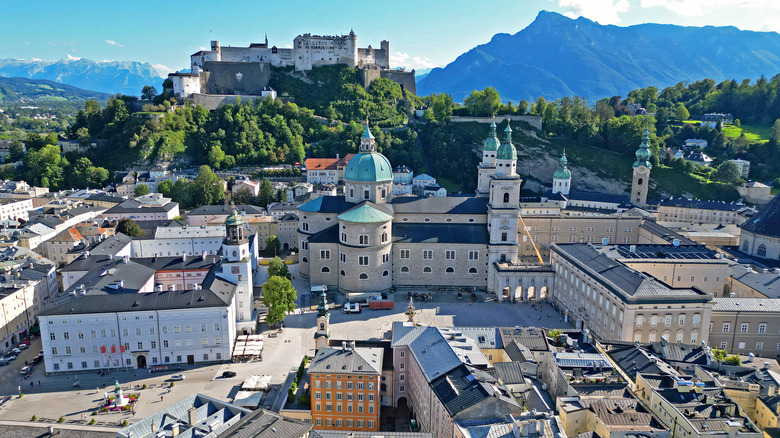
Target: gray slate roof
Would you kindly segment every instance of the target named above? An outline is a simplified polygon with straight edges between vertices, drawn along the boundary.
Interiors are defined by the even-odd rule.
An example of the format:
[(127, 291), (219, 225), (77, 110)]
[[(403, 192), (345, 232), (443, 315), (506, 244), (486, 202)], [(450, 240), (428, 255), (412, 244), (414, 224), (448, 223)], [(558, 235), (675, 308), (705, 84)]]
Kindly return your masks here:
[(521, 366), (521, 362), (496, 362), (494, 365), (496, 376), (506, 385), (522, 384), (526, 382), (523, 376)]
[(381, 348), (366, 348), (358, 347), (353, 350), (349, 348), (345, 349), (341, 348), (325, 347), (318, 351), (308, 371), (310, 374), (321, 373), (340, 373), (359, 374), (380, 375), (382, 371), (382, 361), (384, 350)]
[(495, 394), (503, 403), (502, 407), (497, 407), (496, 412), (491, 412), (491, 415), (501, 416), (514, 413), (520, 413), (521, 409), (515, 400), (507, 395), (498, 395), (489, 384), (479, 380), (468, 366), (462, 364), (444, 375), (439, 377), (430, 383), (434, 393), (451, 416), (455, 417), (460, 413), (488, 399), (492, 399)]
[(780, 298), (780, 275), (768, 272), (766, 273), (747, 272), (734, 277), (734, 279), (754, 289), (769, 298)]
[(729, 203), (718, 201), (712, 201), (678, 198), (662, 199), (658, 205), (660, 206), (686, 208), (725, 211), (737, 211), (744, 207), (744, 204), (736, 203)]
[[(188, 214), (188, 216), (197, 215), (231, 215), (234, 206), (226, 205), (203, 205), (205, 206), (198, 207), (192, 210)], [(252, 205), (236, 205), (235, 208), (239, 213), (243, 211), (251, 215), (263, 215), (264, 209), (260, 207)]]
[(780, 300), (768, 298), (715, 298), (713, 301), (713, 312), (734, 312), (738, 311), (745, 312), (780, 312)]
[[(91, 426), (85, 426), (67, 429), (54, 426), (55, 435), (49, 435), (48, 430), (49, 424), (41, 424), (33, 423), (31, 424), (19, 424), (11, 425), (7, 424), (0, 427), (0, 438), (41, 438), (45, 437), (70, 438), (116, 438), (116, 432), (95, 431)], [(70, 424), (69, 427), (74, 427)]]
[(780, 195), (776, 195), (763, 209), (750, 220), (742, 224), (742, 229), (751, 233), (774, 237), (780, 237)]
[(426, 223), (394, 223), (392, 231), (394, 243), (444, 243), (467, 244), (487, 244), (489, 241), (489, 234), (487, 228), (484, 224), (448, 224)]
[(312, 424), (297, 419), (289, 418), (268, 410), (260, 409), (244, 417), (236, 424), (218, 435), (218, 437), (243, 438), (300, 438), (311, 432)]
[(438, 197), (424, 197), (405, 196), (393, 198), (391, 202), (393, 209), (396, 214), (423, 214), (427, 213), (436, 214), (459, 214), (482, 215), (487, 214), (487, 208), (488, 198), (471, 196), (467, 197), (458, 196)]
[(412, 327), (406, 326), (397, 321), (393, 326), (393, 347), (407, 345), (418, 363), (427, 381), (431, 381), (462, 364), (461, 360), (438, 329), (434, 327)]

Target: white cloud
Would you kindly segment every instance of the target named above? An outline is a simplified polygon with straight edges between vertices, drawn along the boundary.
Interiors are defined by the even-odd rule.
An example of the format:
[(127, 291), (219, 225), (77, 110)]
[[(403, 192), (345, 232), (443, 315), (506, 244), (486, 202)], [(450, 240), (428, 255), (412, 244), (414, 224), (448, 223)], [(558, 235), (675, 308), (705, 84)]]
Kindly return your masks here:
[(622, 21), (618, 14), (625, 12), (629, 9), (629, 4), (628, 0), (557, 0), (560, 7), (570, 9), (563, 14), (570, 18), (577, 18), (581, 16), (600, 23), (601, 24), (615, 24)]
[(780, 4), (774, 0), (742, 0), (738, 1), (728, 0), (641, 0), (640, 5), (643, 8), (657, 7), (664, 8), (681, 16), (690, 17), (699, 16), (703, 16), (713, 11), (734, 9), (736, 14), (745, 9), (780, 9)]
[(30, 42), (28, 41), (24, 41), (24, 45), (30, 45)]
[(117, 46), (121, 48), (125, 47), (121, 44), (113, 40), (105, 40), (106, 43), (110, 45)]
[(67, 59), (73, 61), (79, 60), (82, 58), (78, 57), (75, 57), (69, 54), (67, 54)]
[(36, 62), (43, 61), (40, 58), (33, 58), (30, 60)]
[(199, 46), (199, 51), (206, 51), (211, 50), (207, 47), (203, 46)]
[(390, 55), (390, 63), (392, 67), (402, 67), (418, 69), (440, 67), (440, 64), (435, 63), (429, 57), (412, 56), (407, 53), (399, 52), (395, 52)]

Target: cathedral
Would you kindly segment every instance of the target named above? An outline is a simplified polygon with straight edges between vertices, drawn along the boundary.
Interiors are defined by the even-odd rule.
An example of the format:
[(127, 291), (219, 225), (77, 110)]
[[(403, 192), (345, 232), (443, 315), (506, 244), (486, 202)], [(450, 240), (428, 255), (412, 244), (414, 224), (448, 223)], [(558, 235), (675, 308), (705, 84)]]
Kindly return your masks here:
[[(542, 258), (530, 230), (535, 227), (523, 222), (520, 192), (522, 180), (517, 171), (517, 150), (512, 141), (512, 130), (508, 122), (500, 141), (493, 122), (483, 146), (482, 160), (477, 167), (478, 179), (476, 195), (439, 197), (393, 196), (393, 178), (391, 164), (385, 156), (377, 152), (374, 138), (367, 126), (360, 142), (359, 152), (348, 162), (344, 175), (344, 195), (319, 197), (299, 206), (300, 273), (314, 285), (326, 285), (351, 297), (371, 295), (398, 287), (439, 287), (451, 289), (467, 288), (497, 292), (511, 283), (530, 284), (536, 300), (550, 294), (553, 271)], [(646, 134), (637, 156), (632, 197), (638, 207), (646, 198), (650, 165)], [(629, 236), (602, 236), (603, 230), (614, 233), (614, 226), (603, 228), (592, 227), (592, 236), (578, 236), (574, 242), (623, 237), (623, 242), (639, 243), (638, 228), (622, 227)], [(554, 177), (553, 191), (568, 195), (571, 176), (564, 153)], [(521, 259), (521, 243), (530, 241), (537, 256)], [(543, 217), (548, 222), (574, 220), (559, 213)], [(608, 218), (612, 223), (619, 222), (622, 217), (616, 213)], [(602, 218), (580, 218), (596, 223)], [(631, 217), (632, 224), (643, 219)]]

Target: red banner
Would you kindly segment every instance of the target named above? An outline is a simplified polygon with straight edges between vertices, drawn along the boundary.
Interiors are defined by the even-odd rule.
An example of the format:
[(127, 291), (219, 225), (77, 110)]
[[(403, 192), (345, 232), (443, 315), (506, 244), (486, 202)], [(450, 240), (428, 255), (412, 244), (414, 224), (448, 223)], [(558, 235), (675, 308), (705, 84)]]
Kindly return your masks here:
[(111, 353), (116, 353), (116, 347), (117, 346), (113, 345), (111, 347)]
[(107, 348), (106, 350), (106, 346), (101, 346), (100, 350), (102, 354), (106, 354)]
[(120, 345), (120, 353), (124, 353), (125, 352), (125, 348), (124, 345)]

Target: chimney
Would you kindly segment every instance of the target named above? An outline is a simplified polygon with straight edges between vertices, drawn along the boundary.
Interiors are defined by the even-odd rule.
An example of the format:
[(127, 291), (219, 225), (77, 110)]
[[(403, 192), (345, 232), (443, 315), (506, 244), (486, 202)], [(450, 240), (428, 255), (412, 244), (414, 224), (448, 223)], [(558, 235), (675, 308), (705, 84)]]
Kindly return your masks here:
[(347, 349), (347, 343), (348, 342), (344, 341), (342, 343), (342, 350), (346, 351)]
[(772, 385), (770, 385), (767, 389), (767, 396), (770, 397), (774, 396), (776, 394), (777, 390), (776, 386)]
[(172, 424), (171, 429), (171, 436), (174, 437), (178, 436), (180, 431), (180, 426), (178, 422), (176, 422)]
[(770, 367), (770, 362), (766, 361), (768, 362), (764, 362), (762, 370), (763, 369), (768, 370)]
[(353, 350), (354, 351), (356, 347), (356, 343), (353, 339), (353, 341), (351, 341), (350, 346), (351, 350)]
[(157, 292), (163, 292), (163, 286), (162, 284), (158, 284), (157, 287)]
[(740, 429), (741, 425), (739, 422), (735, 421), (731, 420), (733, 421), (727, 421), (725, 424), (725, 432), (727, 433), (728, 437), (729, 438), (735, 438)]
[(189, 423), (191, 426), (196, 424), (197, 422), (197, 412), (196, 408), (193, 407), (188, 410), (188, 415)]
[(169, 291), (176, 291), (176, 285), (169, 285)]

